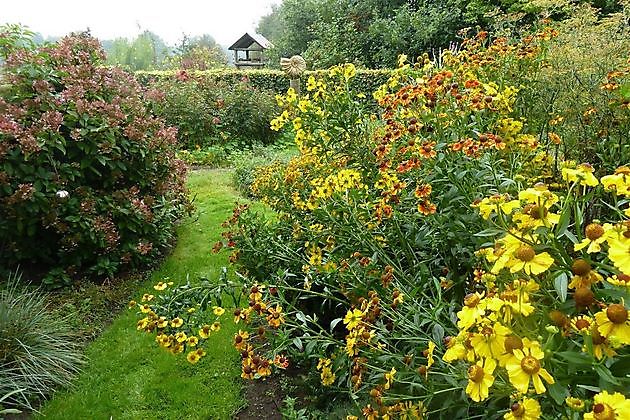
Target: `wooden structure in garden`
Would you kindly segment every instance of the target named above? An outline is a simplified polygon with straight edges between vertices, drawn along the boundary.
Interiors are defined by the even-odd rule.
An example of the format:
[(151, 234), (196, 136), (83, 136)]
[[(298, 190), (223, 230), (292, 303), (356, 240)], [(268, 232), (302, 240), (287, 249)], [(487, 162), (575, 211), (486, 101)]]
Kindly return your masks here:
[(261, 68), (265, 66), (265, 62), (264, 51), (274, 46), (273, 44), (260, 34), (251, 33), (247, 32), (228, 48), (228, 50), (234, 51), (234, 63), (237, 68)]

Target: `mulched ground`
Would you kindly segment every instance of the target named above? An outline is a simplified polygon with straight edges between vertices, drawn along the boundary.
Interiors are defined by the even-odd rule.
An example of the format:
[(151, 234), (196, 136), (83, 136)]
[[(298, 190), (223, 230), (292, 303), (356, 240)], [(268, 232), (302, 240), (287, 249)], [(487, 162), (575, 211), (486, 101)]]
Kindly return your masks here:
[(282, 418), (280, 411), (284, 397), (280, 383), (279, 375), (275, 375), (264, 380), (248, 381), (245, 384), (245, 397), (248, 404), (243, 410), (236, 415), (236, 420), (251, 420), (258, 419), (281, 420)]

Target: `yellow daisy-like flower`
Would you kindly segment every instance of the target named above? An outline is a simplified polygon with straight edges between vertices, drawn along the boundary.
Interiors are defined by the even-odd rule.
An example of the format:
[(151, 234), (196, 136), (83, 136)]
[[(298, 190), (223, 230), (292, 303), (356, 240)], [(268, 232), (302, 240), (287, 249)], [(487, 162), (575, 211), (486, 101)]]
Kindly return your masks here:
[(630, 265), (630, 239), (624, 239), (623, 240), (619, 239), (609, 239), (608, 241), (609, 247), (608, 256), (615, 266), (617, 268), (622, 271), (627, 270)]
[(530, 346), (522, 349), (514, 349), (514, 355), (518, 363), (511, 362), (506, 365), (506, 370), (508, 371), (509, 379), (513, 386), (520, 392), (524, 394), (528, 391), (530, 381), (533, 382), (534, 387), (537, 394), (545, 393), (546, 389), (543, 383), (542, 379), (551, 384), (555, 383), (554, 379), (545, 369), (541, 367), (540, 360), (544, 360), (544, 353), (540, 348), (539, 344), (535, 341), (530, 343)]
[(594, 187), (598, 185), (599, 181), (593, 174), (593, 167), (588, 164), (580, 164), (576, 169), (566, 168), (562, 168), (562, 178), (566, 181), (570, 183), (576, 182), (581, 185)]
[(586, 315), (580, 315), (571, 319), (570, 323), (573, 329), (578, 332), (586, 332), (590, 331), (591, 327), (593, 324), (593, 319)]
[(473, 401), (478, 402), (485, 400), (489, 395), (489, 388), (494, 384), (494, 377), (492, 374), (496, 366), (496, 362), (490, 358), (484, 358), (469, 367), (468, 374), (469, 381), (465, 391)]
[(160, 291), (164, 290), (168, 287), (168, 283), (162, 282), (158, 282), (157, 284), (153, 286), (154, 289)]
[(142, 313), (147, 313), (151, 312), (151, 307), (149, 305), (145, 304), (141, 305), (140, 304), (140, 309)]
[(630, 168), (626, 167), (619, 167), (615, 172), (615, 174), (605, 176), (601, 178), (601, 182), (606, 190), (615, 192), (617, 195), (621, 195), (630, 196)]
[(623, 304), (611, 304), (605, 311), (603, 310), (597, 313), (595, 317), (598, 326), (598, 330), (601, 335), (607, 338), (613, 336), (622, 343), (626, 344), (630, 344), (630, 321), (628, 315), (628, 311)]
[(395, 368), (392, 367), (390, 371), (385, 373), (384, 374), (385, 383), (383, 387), (387, 390), (388, 389), (390, 389), (392, 382), (393, 384), (394, 377), (397, 372)]
[(621, 273), (619, 274), (611, 276), (613, 277), (609, 277), (605, 280), (609, 283), (620, 287), (624, 287), (628, 289), (629, 292), (630, 290), (630, 275), (629, 275)]
[(192, 364), (196, 364), (201, 358), (197, 351), (192, 351), (187, 354), (187, 360)]
[(142, 302), (148, 302), (154, 299), (154, 295), (145, 293), (142, 297)]
[(361, 322), (364, 314), (361, 310), (357, 309), (347, 311), (347, 313), (343, 320), (343, 323), (346, 324), (348, 330), (352, 330), (358, 326)]
[(198, 334), (201, 338), (206, 339), (209, 337), (211, 329), (211, 326), (208, 325), (204, 325), (198, 332)]
[(586, 253), (595, 253), (601, 251), (601, 244), (606, 241), (607, 237), (606, 232), (611, 229), (612, 226), (609, 224), (602, 225), (598, 223), (592, 223), (587, 225), (585, 229), (585, 238), (581, 242), (574, 245), (574, 249), (576, 252), (581, 250), (587, 248)]
[(184, 322), (182, 318), (176, 317), (178, 318), (174, 318), (170, 323), (171, 327), (176, 328), (178, 328), (182, 326)]
[(436, 344), (429, 340), (427, 353), (426, 358), (427, 356), (427, 368), (430, 368), (434, 363), (434, 359), (433, 354), (436, 347)]
[(210, 327), (211, 331), (215, 332), (220, 330), (221, 329), (221, 325), (220, 322), (214, 322)]
[[(606, 337), (602, 336), (598, 330), (598, 327), (596, 323), (594, 323), (589, 331), (592, 341), (592, 345), (593, 355), (599, 360), (603, 359), (605, 355), (606, 357), (612, 357), (616, 354), (609, 341)], [(589, 350), (586, 344), (582, 348), (582, 352), (588, 352)]]
[(217, 306), (213, 306), (213, 312), (216, 316), (220, 316), (224, 314), (226, 310), (221, 307)]
[(162, 316), (157, 320), (156, 325), (159, 328), (164, 328), (168, 326), (168, 320), (164, 317)]
[(506, 351), (505, 350), (504, 344), (506, 336), (512, 333), (510, 329), (497, 322), (492, 325), (485, 325), (478, 327), (480, 328), (479, 333), (473, 335), (470, 342), (474, 349), (476, 354), (483, 357), (492, 358), (497, 358)]
[(626, 419), (630, 418), (630, 400), (626, 399), (622, 394), (617, 392), (610, 394), (606, 391), (602, 391), (602, 392), (594, 396), (594, 403), (591, 412), (584, 414), (584, 420), (605, 420)]
[(581, 411), (584, 409), (585, 405), (584, 401), (582, 399), (569, 396), (565, 400), (565, 402), (569, 408), (575, 411)]
[(504, 415), (504, 419), (509, 420), (536, 420), (540, 418), (541, 414), (541, 409), (540, 405), (535, 399), (525, 398), (521, 401), (513, 404), (510, 411)]
[(189, 336), (187, 340), (187, 345), (191, 347), (195, 347), (198, 343), (199, 342), (198, 338), (194, 336)]
[(180, 343), (175, 343), (174, 345), (170, 347), (171, 352), (174, 354), (179, 354), (183, 352), (184, 350), (184, 345)]
[(181, 332), (181, 331), (175, 334), (175, 339), (178, 341), (176, 342), (182, 343), (186, 341), (187, 340), (187, 336), (185, 332)]
[(461, 310), (457, 313), (458, 320), (457, 325), (460, 330), (465, 330), (472, 326), (485, 315), (486, 306), (482, 300), (484, 296), (480, 293), (470, 293), (464, 299), (464, 305)]
[(548, 252), (543, 252), (537, 255), (533, 248), (527, 245), (523, 245), (515, 251), (514, 256), (508, 264), (511, 273), (515, 273), (522, 270), (526, 273), (535, 275), (540, 274), (548, 270), (555, 261)]

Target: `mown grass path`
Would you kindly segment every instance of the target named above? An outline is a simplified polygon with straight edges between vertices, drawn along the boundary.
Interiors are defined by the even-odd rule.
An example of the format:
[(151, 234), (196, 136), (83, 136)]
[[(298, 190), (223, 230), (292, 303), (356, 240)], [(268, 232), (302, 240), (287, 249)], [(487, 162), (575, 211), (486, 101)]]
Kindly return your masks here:
[[(135, 311), (128, 310), (120, 314), (98, 339), (88, 346), (86, 353), (89, 361), (72, 389), (58, 393), (42, 409), (42, 415), (36, 418), (59, 419), (228, 419), (243, 405), (241, 390), (239, 356), (230, 343), (236, 326), (231, 322), (224, 322), (221, 330), (214, 335), (215, 343), (207, 349), (208, 355), (195, 365), (190, 365), (182, 355), (174, 356), (155, 345), (153, 335), (138, 332), (135, 328), (136, 318)], [(145, 292), (150, 292), (152, 285), (166, 277), (178, 283), (184, 282), (188, 273), (192, 281), (203, 275), (210, 279), (217, 278), (219, 271), (227, 262), (226, 253), (211, 254), (211, 246), (220, 236), (220, 225), (229, 215), (238, 196), (230, 186), (230, 173), (224, 170), (200, 170), (192, 173), (189, 178), (190, 191), (195, 197), (198, 219), (187, 219), (178, 230), (178, 242), (173, 252), (151, 276), (150, 280), (137, 288), (135, 298)], [(231, 314), (225, 313), (224, 320), (229, 320)]]

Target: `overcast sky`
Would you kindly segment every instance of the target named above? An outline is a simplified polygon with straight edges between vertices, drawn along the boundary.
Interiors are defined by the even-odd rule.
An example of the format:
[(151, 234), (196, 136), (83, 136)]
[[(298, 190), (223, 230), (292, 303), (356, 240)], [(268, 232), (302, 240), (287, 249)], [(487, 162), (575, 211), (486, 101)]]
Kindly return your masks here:
[(141, 31), (149, 30), (161, 36), (168, 44), (173, 45), (182, 38), (182, 34), (192, 35), (211, 34), (219, 44), (230, 46), (245, 32), (254, 30), (260, 17), (270, 13), (272, 4), (279, 4), (282, 0), (96, 0), (0, 0), (0, 24), (9, 23), (20, 23), (29, 27), (32, 31), (42, 33), (44, 37), (65, 35), (73, 31), (90, 29), (93, 35), (101, 39), (111, 39), (119, 37), (133, 37)]

